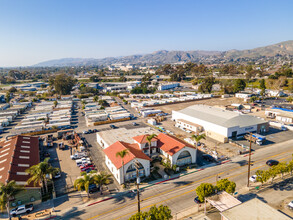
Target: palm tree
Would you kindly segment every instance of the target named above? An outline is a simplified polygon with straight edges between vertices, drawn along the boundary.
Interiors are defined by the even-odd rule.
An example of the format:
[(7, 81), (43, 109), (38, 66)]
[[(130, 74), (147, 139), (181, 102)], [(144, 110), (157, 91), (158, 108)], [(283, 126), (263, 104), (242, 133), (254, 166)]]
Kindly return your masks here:
[(6, 184), (0, 183), (0, 202), (1, 210), (3, 210), (5, 206), (6, 207), (8, 215), (8, 219), (10, 219), (10, 215), (9, 206), (10, 208), (9, 200), (12, 198), (21, 191), (25, 189), (24, 188), (16, 184), (17, 183), (13, 180)]
[(98, 102), (99, 98), (96, 94), (93, 98), (94, 103), (95, 102)]
[(125, 149), (116, 153), (116, 157), (120, 157), (122, 161), (122, 165), (123, 179), (123, 184), (125, 184), (125, 180), (124, 169), (124, 162), (123, 158), (128, 154), (129, 154), (129, 153), (128, 149)]
[(107, 172), (100, 172), (100, 173), (93, 176), (95, 184), (98, 184), (100, 188), (100, 192), (102, 196), (102, 189), (103, 185), (106, 185), (110, 183), (110, 179), (108, 179), (112, 176), (111, 175), (106, 173)]
[(206, 139), (206, 135), (205, 134), (201, 134), (199, 135), (194, 135), (190, 136), (196, 141), (196, 147), (197, 149), (198, 142), (202, 139)]
[(158, 135), (154, 134), (151, 134), (153, 135), (148, 135), (147, 138), (146, 138), (149, 144), (149, 153), (151, 156), (151, 140)]
[(88, 198), (90, 197), (89, 194), (89, 185), (94, 183), (94, 175), (85, 173), (86, 174), (84, 174), (80, 177), (75, 180), (74, 184), (74, 188), (78, 190), (79, 191), (83, 191), (84, 189), (87, 193)]
[(46, 158), (44, 161), (32, 166), (25, 171), (27, 173), (32, 176), (28, 179), (27, 183), (29, 184), (32, 182), (34, 182), (34, 186), (35, 185), (39, 183), (44, 187), (45, 187), (47, 194), (48, 192), (47, 175), (53, 175), (59, 172), (59, 169), (57, 168), (52, 167), (48, 162), (50, 158)]

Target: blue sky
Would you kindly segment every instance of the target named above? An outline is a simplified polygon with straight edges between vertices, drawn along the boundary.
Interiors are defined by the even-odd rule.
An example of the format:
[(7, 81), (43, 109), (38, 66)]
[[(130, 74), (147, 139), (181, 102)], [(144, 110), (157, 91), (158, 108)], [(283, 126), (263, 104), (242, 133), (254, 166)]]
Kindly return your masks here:
[(293, 18), (292, 13), (293, 1), (289, 0), (272, 1), (268, 0), (175, 0), (81, 0), (0, 0), (0, 66), (9, 66), (32, 65), (42, 61), (70, 57), (97, 58), (149, 53), (159, 50), (213, 50), (250, 49), (293, 39)]

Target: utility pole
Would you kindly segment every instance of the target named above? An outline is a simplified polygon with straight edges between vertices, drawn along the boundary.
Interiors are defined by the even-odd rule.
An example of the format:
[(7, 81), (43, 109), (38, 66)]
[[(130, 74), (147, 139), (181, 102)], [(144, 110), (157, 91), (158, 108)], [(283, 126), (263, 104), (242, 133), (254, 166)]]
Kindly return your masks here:
[(253, 134), (249, 133), (250, 146), (249, 147), (249, 154), (248, 169), (248, 181), (247, 179), (248, 183), (247, 181), (247, 187), (251, 186), (250, 185), (250, 179), (249, 181), (250, 177), (250, 173), (251, 159), (251, 149), (252, 139), (252, 135)]
[(137, 199), (138, 209), (138, 213), (140, 213), (140, 195), (139, 186), (140, 182), (139, 171), (139, 163), (136, 159), (134, 162), (134, 165), (136, 170), (137, 184), (136, 182), (137, 188)]

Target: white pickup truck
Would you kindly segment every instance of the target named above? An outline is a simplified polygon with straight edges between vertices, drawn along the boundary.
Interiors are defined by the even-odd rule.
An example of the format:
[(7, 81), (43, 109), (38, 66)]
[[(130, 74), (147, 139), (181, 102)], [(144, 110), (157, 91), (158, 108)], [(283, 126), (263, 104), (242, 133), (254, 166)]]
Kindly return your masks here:
[(29, 212), (33, 211), (33, 204), (29, 204), (27, 205), (22, 205), (15, 208), (10, 211), (10, 215), (15, 216), (26, 213), (31, 213)]

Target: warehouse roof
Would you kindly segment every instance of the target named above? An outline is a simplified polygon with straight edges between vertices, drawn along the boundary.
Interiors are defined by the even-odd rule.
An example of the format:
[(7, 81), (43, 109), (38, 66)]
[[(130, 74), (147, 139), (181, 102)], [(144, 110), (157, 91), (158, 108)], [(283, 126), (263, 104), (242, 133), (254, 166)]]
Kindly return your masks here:
[(262, 124), (266, 122), (264, 119), (259, 118), (249, 115), (245, 115), (238, 113), (226, 110), (225, 110), (215, 107), (204, 105), (193, 105), (179, 111), (180, 113), (188, 115), (195, 118), (215, 124), (216, 124), (223, 127), (245, 127), (254, 125), (258, 124)]
[(253, 199), (239, 205), (233, 207), (221, 213), (222, 216), (229, 220), (253, 220), (257, 219), (276, 220), (276, 219), (283, 220), (292, 219), (290, 218), (273, 208), (267, 204), (256, 198)]
[(24, 185), (32, 187), (35, 186), (31, 182), (30, 185), (27, 185), (27, 180), (31, 177), (25, 173), (25, 170), (32, 166), (37, 164), (40, 162), (39, 153), (39, 141), (38, 137), (24, 136), (19, 135), (12, 138), (8, 140), (4, 140), (0, 142), (0, 182), (5, 183), (15, 179), (17, 185)]

